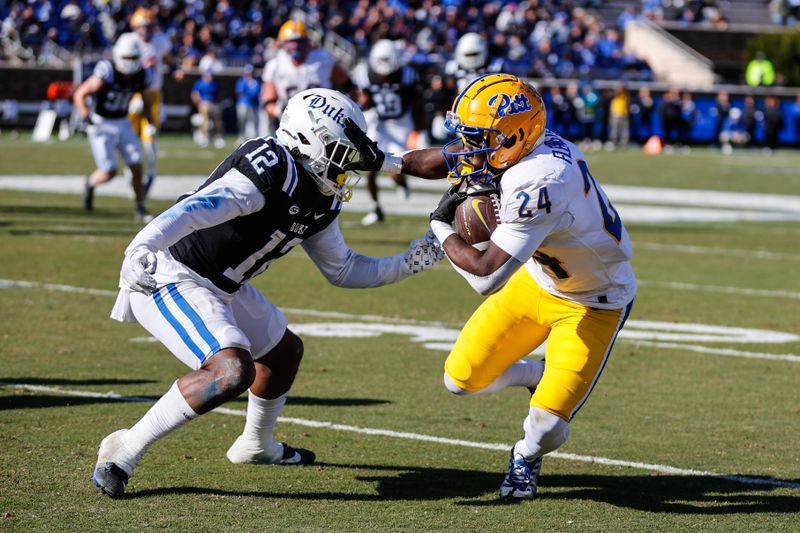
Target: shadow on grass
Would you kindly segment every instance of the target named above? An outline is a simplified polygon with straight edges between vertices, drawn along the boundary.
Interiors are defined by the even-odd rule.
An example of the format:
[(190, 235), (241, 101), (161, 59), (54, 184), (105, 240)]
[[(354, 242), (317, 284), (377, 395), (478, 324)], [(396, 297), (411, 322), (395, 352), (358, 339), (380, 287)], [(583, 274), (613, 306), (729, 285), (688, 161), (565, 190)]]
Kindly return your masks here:
[(104, 378), (96, 379), (72, 379), (57, 377), (53, 378), (39, 377), (29, 377), (7, 378), (0, 377), (0, 383), (55, 386), (84, 386), (107, 385), (126, 385), (156, 383), (157, 380), (139, 379)]
[[(542, 478), (539, 496), (540, 500), (593, 501), (646, 512), (693, 515), (723, 515), (796, 512), (800, 505), (800, 497), (782, 494), (771, 494), (777, 488), (766, 485), (750, 485), (712, 477), (655, 475), (627, 476), (583, 475), (555, 475)], [(178, 494), (237, 496), (290, 500), (372, 501), (428, 501), (454, 499), (457, 506), (484, 506), (507, 505), (497, 499), (497, 491), (502, 480), (502, 473), (442, 468), (424, 468), (409, 466), (391, 466), (318, 463), (317, 468), (335, 468), (365, 470), (374, 475), (361, 475), (355, 473), (353, 479), (368, 484), (367, 494), (327, 491), (311, 491), (303, 493), (289, 493), (281, 491), (242, 491), (185, 486), (150, 489), (129, 493), (126, 498), (136, 499)], [(392, 472), (384, 476), (380, 472)]]
[[(38, 395), (24, 394), (18, 395), (0, 396), (0, 411), (16, 409), (29, 409), (63, 407), (73, 407), (96, 404), (127, 403), (134, 401), (130, 399), (100, 398), (93, 398), (70, 396), (44, 395)], [(140, 397), (136, 401), (143, 403), (154, 403), (159, 397), (151, 396), (149, 397)]]

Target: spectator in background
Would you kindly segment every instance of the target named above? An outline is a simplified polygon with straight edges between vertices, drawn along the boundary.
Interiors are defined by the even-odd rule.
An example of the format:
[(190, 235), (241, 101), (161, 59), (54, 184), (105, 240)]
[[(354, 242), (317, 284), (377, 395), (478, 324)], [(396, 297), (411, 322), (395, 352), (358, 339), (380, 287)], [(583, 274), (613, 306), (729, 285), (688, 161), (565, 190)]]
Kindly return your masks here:
[(652, 134), (652, 120), (655, 103), (651, 95), (650, 89), (646, 87), (641, 87), (630, 108), (631, 120), (633, 127), (635, 141), (642, 144), (648, 140)]
[(423, 92), (424, 112), (428, 122), (428, 128), (431, 144), (436, 145), (444, 144), (450, 136), (450, 134), (445, 127), (445, 112), (450, 106), (453, 99), (452, 93), (445, 88), (443, 78), (438, 75), (433, 75), (429, 85)]
[(662, 121), (664, 140), (665, 144), (669, 145), (679, 142), (681, 130), (681, 118), (682, 106), (678, 88), (673, 88), (664, 93), (660, 109)]
[(594, 132), (598, 114), (598, 108), (600, 104), (600, 100), (599, 96), (590, 82), (584, 82), (580, 88), (580, 105), (577, 100), (572, 102), (574, 106), (575, 104), (577, 117), (580, 126), (581, 134), (581, 139), (585, 142), (590, 142), (596, 139)]
[(630, 99), (628, 93), (623, 84), (619, 83), (616, 88), (610, 103), (609, 112), (609, 140), (612, 147), (626, 147), (629, 141), (630, 119)]
[(730, 112), (731, 106), (729, 95), (726, 91), (719, 91), (714, 104), (710, 109), (710, 115), (714, 125), (714, 141), (718, 143), (724, 121), (728, 118)]
[(208, 71), (215, 75), (220, 73), (224, 68), (224, 63), (218, 58), (216, 48), (213, 47), (209, 47), (205, 54), (201, 58), (198, 64), (198, 69), (202, 72)]
[(237, 99), (236, 108), (239, 133), (239, 144), (246, 139), (257, 136), (259, 129), (259, 101), (261, 90), (261, 82), (253, 76), (254, 67), (249, 64), (244, 66), (243, 75), (236, 81), (235, 91)]
[(765, 144), (767, 149), (771, 151), (777, 148), (779, 144), (779, 135), (781, 130), (784, 126), (784, 120), (782, 111), (780, 105), (780, 101), (777, 97), (771, 96), (766, 96), (764, 102), (764, 124)]
[(696, 121), (698, 112), (691, 93), (687, 92), (683, 92), (681, 95), (680, 106), (680, 143), (687, 147), (691, 141), (693, 128)]
[(763, 118), (762, 113), (757, 109), (755, 99), (753, 96), (745, 96), (743, 115), (742, 119), (748, 134), (749, 145), (753, 145), (755, 142), (755, 138), (757, 125)]
[(755, 56), (747, 65), (745, 75), (745, 79), (747, 84), (752, 87), (766, 86), (770, 86), (774, 84), (776, 75), (773, 64), (766, 56), (763, 52), (757, 52)]
[(794, 102), (791, 107), (791, 115), (793, 119), (794, 131), (796, 145), (800, 148), (800, 94), (798, 94)]
[(572, 115), (571, 107), (569, 102), (563, 95), (560, 87), (556, 85), (550, 88), (549, 95), (548, 116), (549, 128), (562, 135), (566, 136), (569, 124), (569, 120)]
[(195, 82), (191, 93), (191, 97), (193, 102), (197, 108), (201, 118), (199, 144), (203, 147), (207, 147), (213, 129), (214, 145), (217, 148), (223, 148), (225, 144), (222, 134), (222, 125), (221, 112), (218, 105), (219, 95), (219, 85), (215, 80), (212, 71), (208, 70), (202, 73), (202, 77)]
[(750, 137), (745, 126), (741, 110), (737, 108), (731, 108), (727, 117), (724, 118), (720, 132), (719, 141), (722, 147), (722, 152), (727, 155), (733, 154), (733, 145), (739, 146), (743, 146), (749, 143)]

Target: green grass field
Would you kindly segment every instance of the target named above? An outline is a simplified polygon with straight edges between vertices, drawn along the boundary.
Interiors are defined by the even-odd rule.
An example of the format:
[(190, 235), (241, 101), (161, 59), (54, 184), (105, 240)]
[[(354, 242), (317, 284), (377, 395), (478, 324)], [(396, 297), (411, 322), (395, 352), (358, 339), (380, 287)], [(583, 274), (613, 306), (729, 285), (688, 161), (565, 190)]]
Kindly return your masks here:
[[(128, 199), (103, 197), (103, 208), (89, 215), (80, 209), (77, 195), (0, 190), (0, 336), (3, 340), (0, 403), (0, 531), (640, 531), (800, 531), (800, 301), (800, 227), (797, 222), (626, 223), (635, 244), (634, 266), (642, 285), (626, 336), (620, 337), (596, 390), (572, 424), (572, 436), (556, 457), (545, 457), (538, 500), (521, 505), (501, 505), (496, 496), (507, 462), (507, 446), (519, 437), (528, 402), (524, 389), (471, 398), (452, 397), (440, 384), (445, 351), (424, 342), (447, 342), (481, 300), (447, 264), (385, 289), (354, 291), (330, 287), (303, 253), (295, 250), (254, 282), (303, 334), (306, 356), (276, 434), (280, 439), (315, 450), (320, 464), (302, 468), (231, 465), (224, 454), (243, 426), (244, 397), (225, 406), (235, 411), (205, 415), (158, 443), (145, 456), (121, 501), (104, 498), (89, 480), (100, 440), (113, 430), (133, 424), (148, 406), (105, 394), (155, 399), (185, 370), (159, 343), (141, 342), (148, 335), (138, 324), (123, 325), (109, 319), (123, 250), (137, 230)], [(726, 190), (751, 193), (756, 206), (764, 193), (790, 195), (800, 190), (800, 153), (721, 155), (697, 149), (690, 154), (648, 158), (634, 151), (588, 154), (593, 173), (601, 183), (687, 189)], [(82, 174), (92, 169), (88, 148), (82, 140), (41, 146), (0, 136), (0, 174)], [(422, 217), (392, 217), (390, 223), (363, 229), (358, 212), (343, 214), (343, 229), (350, 246), (371, 255), (395, 254), (428, 226)], [(207, 174), (227, 152), (195, 149), (186, 138), (165, 138), (161, 171), (167, 174)], [(340, 331), (361, 331), (362, 337), (322, 336), (338, 324)], [(154, 212), (169, 204), (153, 202)]]

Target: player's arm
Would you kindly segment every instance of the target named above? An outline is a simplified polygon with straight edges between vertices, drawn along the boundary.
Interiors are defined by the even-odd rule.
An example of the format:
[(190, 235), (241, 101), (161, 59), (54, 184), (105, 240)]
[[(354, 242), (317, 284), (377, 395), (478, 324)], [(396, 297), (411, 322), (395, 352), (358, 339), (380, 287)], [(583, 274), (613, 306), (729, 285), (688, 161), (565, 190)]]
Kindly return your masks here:
[(249, 214), (263, 208), (265, 201), (263, 194), (247, 177), (237, 172), (231, 172), (207, 187), (183, 199), (155, 218), (137, 234), (126, 249), (120, 276), (120, 287), (148, 294), (157, 286), (152, 275), (157, 269), (155, 252), (165, 250), (193, 232), (205, 228), (213, 227), (231, 219)]
[(440, 246), (431, 232), (411, 243), (405, 252), (393, 256), (383, 257), (371, 257), (360, 254), (348, 247), (339, 228), (338, 221), (334, 221), (325, 229), (303, 242), (302, 246), (325, 278), (333, 285), (346, 288), (372, 288), (396, 282), (427, 269), (436, 264), (443, 256)]
[(550, 233), (569, 219), (569, 214), (556, 212), (527, 212), (514, 203), (504, 206), (505, 212), (501, 217), (504, 223), (499, 224), (491, 236), (488, 248), (482, 252), (474, 248), (460, 237), (451, 227), (457, 205), (467, 197), (463, 193), (446, 193), (437, 207), (431, 214), (431, 228), (439, 241), (452, 265), (468, 282), (476, 291), (483, 295), (491, 294), (502, 287), (506, 282), (532, 255)]
[(261, 98), (266, 112), (270, 117), (278, 119), (280, 115), (280, 110), (278, 104), (278, 97), (277, 90), (274, 83), (270, 79), (263, 82), (262, 87)]
[(358, 162), (349, 164), (345, 170), (381, 171), (392, 174), (404, 173), (427, 179), (440, 179), (447, 176), (448, 170), (444, 156), (440, 148), (430, 148), (408, 151), (401, 155), (385, 153), (379, 149), (377, 143), (368, 137), (364, 131), (349, 118), (345, 118), (344, 133), (358, 150), (361, 158)]
[(88, 120), (90, 115), (90, 110), (87, 103), (87, 98), (92, 95), (97, 93), (102, 88), (104, 83), (102, 79), (93, 75), (84, 80), (75, 91), (73, 95), (73, 101), (80, 115), (84, 120)]
[(146, 76), (146, 88), (141, 93), (140, 92), (144, 108), (142, 113), (143, 117), (147, 120), (150, 126), (153, 126), (150, 135), (155, 135), (156, 133), (154, 123), (154, 118), (152, 114), (153, 110), (153, 94), (151, 90), (153, 82), (153, 70), (148, 68)]

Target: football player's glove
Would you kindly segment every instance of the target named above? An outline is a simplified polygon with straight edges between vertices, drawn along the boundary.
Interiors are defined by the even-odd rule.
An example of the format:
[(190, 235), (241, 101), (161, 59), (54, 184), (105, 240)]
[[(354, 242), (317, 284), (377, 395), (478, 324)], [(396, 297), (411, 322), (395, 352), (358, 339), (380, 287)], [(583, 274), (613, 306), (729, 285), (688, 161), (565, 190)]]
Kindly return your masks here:
[(153, 251), (145, 247), (140, 246), (132, 249), (126, 254), (122, 264), (120, 275), (120, 286), (132, 291), (144, 293), (149, 295), (157, 286), (156, 279), (151, 275), (155, 273), (157, 265), (157, 259)]
[(468, 195), (467, 192), (459, 191), (460, 183), (450, 187), (443, 195), (440, 200), (438, 205), (434, 211), (430, 213), (430, 220), (443, 222), (452, 225), (455, 215), (455, 211), (458, 205), (466, 199)]
[(406, 267), (411, 274), (416, 274), (432, 267), (442, 259), (444, 258), (444, 252), (439, 242), (431, 230), (430, 230), (422, 237), (411, 242), (404, 258)]
[(385, 156), (384, 152), (379, 149), (377, 142), (369, 138), (365, 132), (348, 116), (344, 121), (344, 133), (360, 154), (360, 160), (349, 163), (344, 167), (344, 171), (356, 171), (360, 170), (369, 171), (381, 171), (384, 162)]
[(79, 114), (75, 127), (75, 131), (81, 133), (88, 133), (94, 124), (91, 113), (85, 116)]

